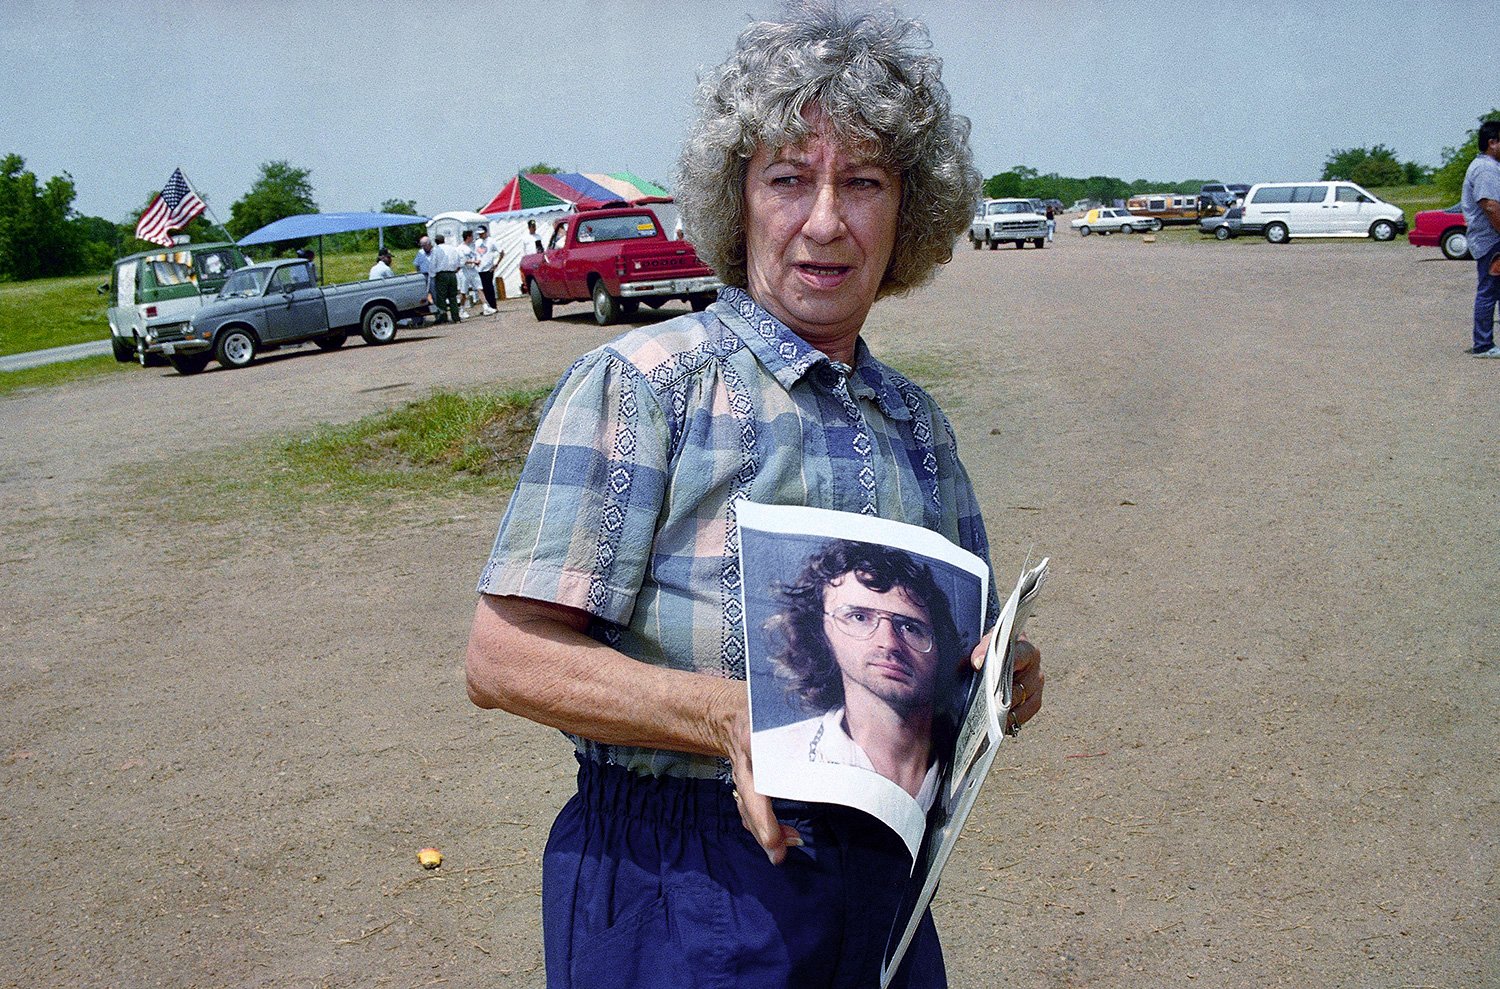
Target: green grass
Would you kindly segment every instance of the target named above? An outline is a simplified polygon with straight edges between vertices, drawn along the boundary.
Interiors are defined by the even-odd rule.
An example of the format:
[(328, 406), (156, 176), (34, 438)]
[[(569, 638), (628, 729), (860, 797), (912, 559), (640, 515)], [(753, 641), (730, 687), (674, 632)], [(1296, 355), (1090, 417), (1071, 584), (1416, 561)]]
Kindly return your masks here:
[(97, 286), (108, 281), (108, 275), (90, 275), (0, 283), (0, 356), (108, 338), (109, 332), (106, 316), (108, 296), (96, 293)]
[(164, 474), (159, 465), (141, 465), (123, 469), (119, 482), (154, 495), (139, 499), (143, 511), (161, 513), (178, 521), (212, 524), (250, 517), (306, 518), (323, 525), (334, 519), (378, 518), (394, 507), (409, 515), (414, 505), (513, 488), (530, 443), (547, 390), (437, 394), (348, 424), (323, 426), (301, 435), (280, 437), (195, 457), (190, 463)]
[(272, 456), (274, 466), (286, 481), (306, 490), (356, 496), (381, 491), (429, 491), (439, 488), (468, 490), (512, 483), (528, 448), (545, 391), (463, 394), (443, 392), (346, 425), (326, 427), (281, 444)]
[(1442, 209), (1452, 205), (1452, 201), (1445, 199), (1442, 192), (1433, 184), (1371, 188), (1369, 191), (1384, 201), (1401, 208), (1409, 225), (1414, 225), (1416, 213), (1427, 210)]
[(140, 371), (139, 365), (118, 363), (111, 354), (86, 358), (19, 370), (0, 372), (0, 395), (30, 388), (49, 387), (122, 371)]

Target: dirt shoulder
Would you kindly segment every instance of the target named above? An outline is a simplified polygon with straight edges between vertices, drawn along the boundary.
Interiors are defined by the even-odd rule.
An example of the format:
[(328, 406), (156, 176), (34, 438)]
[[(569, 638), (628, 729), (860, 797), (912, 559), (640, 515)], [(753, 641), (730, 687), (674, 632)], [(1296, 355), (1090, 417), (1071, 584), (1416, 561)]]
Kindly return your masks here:
[[(1056, 570), (1032, 629), (1048, 667), (1047, 709), (1001, 758), (939, 895), (937, 911), (954, 986), (1477, 986), (1500, 982), (1500, 802), (1494, 777), (1500, 627), (1494, 620), (1500, 456), (1493, 438), (1497, 366), (1463, 357), (1473, 269), (1398, 244), (1157, 244), (1062, 235), (1054, 248), (960, 254), (929, 290), (878, 305), (867, 332), (873, 348), (930, 385), (952, 417), (984, 507), (1002, 576), (1031, 550), (1053, 556)], [(571, 788), (571, 749), (554, 732), (467, 705), (460, 668), (475, 580), (504, 506), (498, 499), (416, 500), (381, 512), (336, 502), (286, 518), (261, 510), (190, 528), (153, 506), (181, 463), (211, 464), (225, 449), (281, 431), (349, 420), (438, 388), (549, 383), (581, 352), (609, 337), (578, 307), (547, 325), (513, 302), (496, 317), (405, 335), (393, 347), (276, 353), (249, 370), (183, 378), (155, 369), (0, 399), (0, 583), (0, 686), (3, 985), (317, 986), (540, 985), (539, 858), (549, 822)], [(442, 870), (422, 873), (413, 856), (425, 844), (445, 851)]]

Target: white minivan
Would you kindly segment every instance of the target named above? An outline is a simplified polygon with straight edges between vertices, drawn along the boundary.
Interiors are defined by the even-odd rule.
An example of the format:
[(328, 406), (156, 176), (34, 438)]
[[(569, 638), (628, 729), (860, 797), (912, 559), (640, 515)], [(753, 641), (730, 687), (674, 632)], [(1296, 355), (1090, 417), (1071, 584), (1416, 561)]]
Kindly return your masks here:
[(1345, 181), (1261, 183), (1254, 185), (1245, 196), (1241, 234), (1262, 233), (1270, 243), (1285, 243), (1292, 237), (1369, 237), (1378, 241), (1390, 241), (1408, 228), (1401, 208), (1384, 202), (1354, 183)]

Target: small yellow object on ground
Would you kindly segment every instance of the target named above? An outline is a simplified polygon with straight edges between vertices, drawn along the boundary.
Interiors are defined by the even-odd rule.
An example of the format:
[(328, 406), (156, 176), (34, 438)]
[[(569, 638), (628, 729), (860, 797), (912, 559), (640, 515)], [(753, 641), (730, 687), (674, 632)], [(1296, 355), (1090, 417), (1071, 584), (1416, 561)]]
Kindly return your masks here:
[(420, 849), (417, 855), (417, 860), (422, 867), (429, 870), (438, 868), (441, 864), (443, 860), (443, 855), (438, 849), (430, 847)]

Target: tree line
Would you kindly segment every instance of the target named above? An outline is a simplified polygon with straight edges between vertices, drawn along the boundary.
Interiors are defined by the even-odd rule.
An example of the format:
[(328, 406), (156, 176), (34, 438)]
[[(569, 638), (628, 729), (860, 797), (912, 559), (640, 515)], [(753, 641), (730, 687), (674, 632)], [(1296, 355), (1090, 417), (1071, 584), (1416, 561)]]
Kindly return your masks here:
[[(1477, 126), (1457, 145), (1443, 149), (1441, 163), (1434, 168), (1398, 159), (1395, 150), (1383, 145), (1332, 150), (1323, 164), (1322, 180), (1346, 179), (1367, 187), (1432, 184), (1450, 200), (1458, 200), (1464, 174), (1476, 153)], [(1043, 174), (1030, 166), (1020, 165), (990, 177), (983, 186), (986, 198), (1022, 198), (1057, 199), (1067, 205), (1082, 200), (1105, 203), (1153, 192), (1197, 193), (1204, 183), (1223, 179), (1136, 180), (1128, 181), (1114, 176), (1068, 177), (1053, 173)], [(1480, 120), (1500, 119), (1500, 110), (1492, 110)]]

